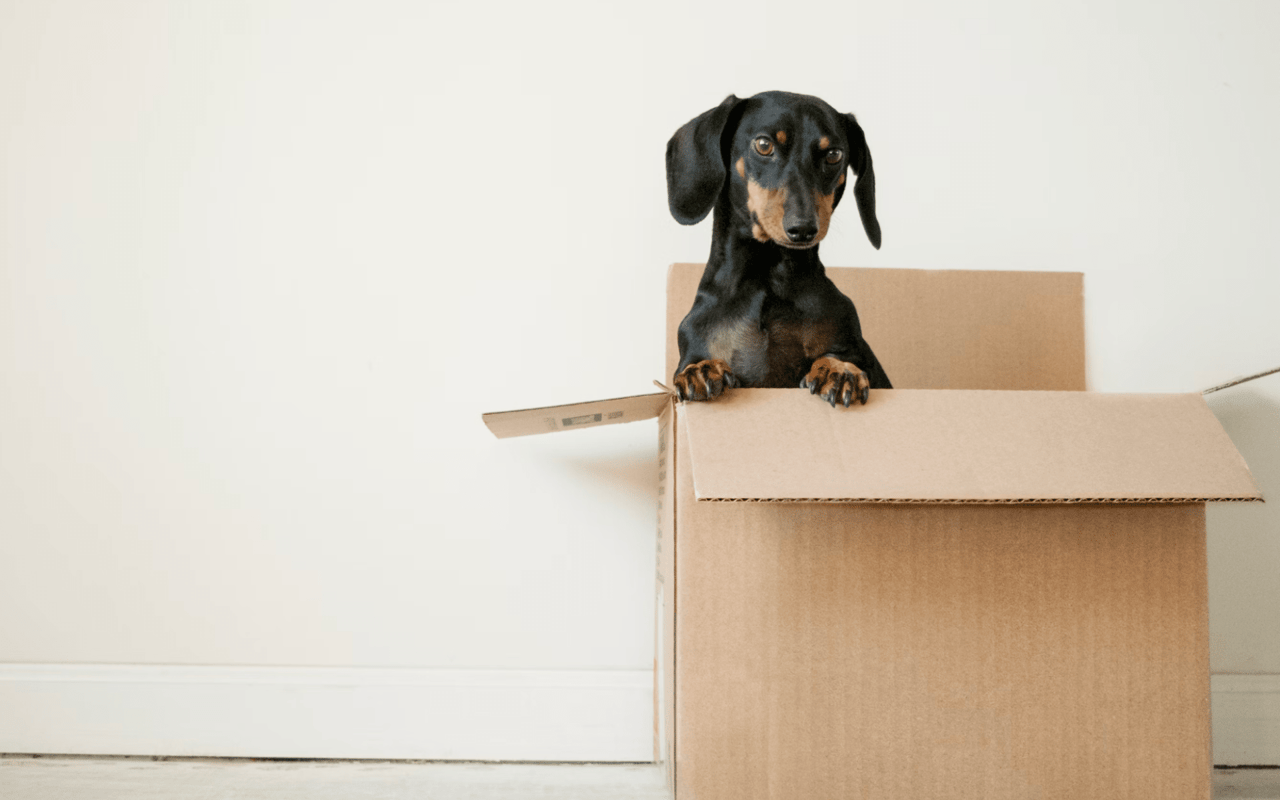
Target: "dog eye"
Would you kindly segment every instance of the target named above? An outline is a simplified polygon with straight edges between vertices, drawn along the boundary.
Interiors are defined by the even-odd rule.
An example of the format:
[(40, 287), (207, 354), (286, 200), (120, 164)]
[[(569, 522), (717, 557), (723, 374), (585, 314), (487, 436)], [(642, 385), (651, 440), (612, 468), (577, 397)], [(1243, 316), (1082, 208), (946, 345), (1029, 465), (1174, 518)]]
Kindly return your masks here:
[(826, 163), (834, 165), (839, 163), (841, 161), (843, 154), (841, 150), (833, 149), (828, 152), (825, 159)]
[(756, 152), (763, 156), (769, 156), (773, 154), (774, 150), (774, 145), (772, 141), (766, 137), (757, 137), (752, 143)]

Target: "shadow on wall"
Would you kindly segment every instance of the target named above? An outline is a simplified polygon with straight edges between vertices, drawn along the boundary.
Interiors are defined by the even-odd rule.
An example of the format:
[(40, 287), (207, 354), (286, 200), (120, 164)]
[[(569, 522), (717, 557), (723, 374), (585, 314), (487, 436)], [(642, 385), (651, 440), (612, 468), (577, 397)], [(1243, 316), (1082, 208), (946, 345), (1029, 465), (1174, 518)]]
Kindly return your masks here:
[[(1280, 387), (1280, 373), (1254, 382), (1226, 389), (1205, 396), (1206, 402), (1245, 459), (1265, 499), (1280, 509), (1280, 446), (1280, 403), (1272, 397)], [(1245, 505), (1240, 508), (1262, 508), (1256, 505)]]
[(1280, 373), (1207, 395), (1205, 400), (1246, 461), (1266, 503), (1224, 503), (1208, 505), (1211, 656), (1215, 673), (1280, 673), (1280, 623), (1274, 613), (1280, 594), (1275, 578), (1280, 563)]
[(655, 433), (654, 442), (628, 443), (624, 449), (597, 455), (579, 453), (561, 457), (560, 464), (579, 475), (584, 486), (592, 486), (621, 495), (641, 498), (644, 503), (654, 502), (658, 481), (658, 458)]
[(512, 470), (506, 479), (515, 480), (535, 475), (550, 481), (549, 476), (558, 474), (563, 484), (556, 483), (557, 490), (567, 486), (575, 487), (573, 501), (581, 507), (610, 508), (607, 514), (621, 524), (631, 518), (649, 520), (652, 515), (659, 478), (658, 451), (658, 426), (656, 421), (646, 420), (622, 425), (606, 425), (588, 429), (514, 438), (491, 443), (502, 450), (501, 462)]

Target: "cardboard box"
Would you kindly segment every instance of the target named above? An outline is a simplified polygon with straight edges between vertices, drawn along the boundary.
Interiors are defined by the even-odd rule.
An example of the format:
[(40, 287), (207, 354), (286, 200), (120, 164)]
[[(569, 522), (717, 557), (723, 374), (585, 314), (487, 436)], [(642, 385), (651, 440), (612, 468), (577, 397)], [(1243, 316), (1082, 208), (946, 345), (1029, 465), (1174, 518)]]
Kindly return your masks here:
[[(718, 798), (1210, 798), (1211, 759), (1204, 502), (1261, 500), (1245, 464), (1199, 395), (1108, 395), (1085, 393), (1082, 278), (1078, 273), (827, 270), (858, 305), (866, 336), (899, 389), (872, 392), (867, 406), (833, 409), (801, 390), (733, 390), (712, 403), (675, 404), (666, 393), (484, 416), (494, 433), (502, 437), (659, 417), (659, 545), (655, 752), (678, 800)], [(674, 329), (691, 304), (702, 265), (674, 265), (669, 276), (668, 376), (675, 368)]]

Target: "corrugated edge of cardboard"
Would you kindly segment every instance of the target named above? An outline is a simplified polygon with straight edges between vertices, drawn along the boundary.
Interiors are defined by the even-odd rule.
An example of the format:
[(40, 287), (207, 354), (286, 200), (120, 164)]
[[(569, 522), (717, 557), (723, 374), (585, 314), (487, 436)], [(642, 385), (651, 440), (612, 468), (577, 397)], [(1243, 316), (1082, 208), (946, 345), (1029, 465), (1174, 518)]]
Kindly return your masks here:
[(732, 390), (713, 404), (686, 404), (682, 414), (697, 500), (713, 502), (926, 504), (1151, 504), (1258, 501), (1262, 498), (1241, 456), (1199, 394), (1134, 395), (1073, 392), (1036, 392), (900, 390), (873, 391), (868, 405), (834, 409), (799, 390)]
[(1125, 504), (1137, 505), (1150, 504), (1189, 504), (1213, 502), (1265, 502), (1260, 495), (1250, 496), (1224, 496), (1116, 497), (1026, 498), (983, 499), (963, 498), (939, 498), (847, 497), (804, 497), (782, 498), (720, 497), (697, 497), (698, 502), (717, 503), (796, 504), (872, 504), (895, 505), (1040, 505)]

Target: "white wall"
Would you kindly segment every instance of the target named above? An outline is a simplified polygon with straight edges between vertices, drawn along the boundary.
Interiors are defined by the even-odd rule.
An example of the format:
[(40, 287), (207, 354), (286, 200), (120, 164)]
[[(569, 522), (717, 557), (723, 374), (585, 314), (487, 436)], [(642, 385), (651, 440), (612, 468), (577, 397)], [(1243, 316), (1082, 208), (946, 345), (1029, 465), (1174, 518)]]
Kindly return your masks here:
[[(499, 443), (480, 425), (480, 412), (643, 392), (662, 371), (665, 265), (706, 258), (709, 225), (681, 229), (667, 214), (661, 155), (674, 128), (726, 96), (779, 88), (816, 94), (860, 116), (875, 156), (884, 249), (871, 250), (854, 215), (838, 214), (822, 252), (828, 265), (1085, 271), (1090, 388), (1118, 392), (1187, 392), (1280, 363), (1275, 304), (1280, 292), (1280, 158), (1279, 5), (1269, 2), (848, 3), (844, 4), (642, 3), (216, 2), (48, 0), (0, 5), (0, 682), (25, 692), (36, 665), (82, 665), (170, 665), (205, 666), (234, 684), (248, 667), (334, 669), (406, 669), (416, 686), (499, 670), (535, 694), (549, 670), (591, 688), (622, 674), (616, 729), (645, 725), (644, 673), (652, 663), (655, 431), (649, 424)], [(1210, 510), (1213, 669), (1221, 673), (1280, 674), (1280, 504)], [(1269, 495), (1280, 497), (1280, 375), (1213, 395), (1211, 402)], [(575, 757), (571, 718), (540, 737), (565, 743), (549, 757)], [(604, 757), (646, 758), (644, 731)], [(18, 750), (42, 717), (38, 709), (0, 747)], [(459, 757), (521, 757), (520, 744)], [(457, 722), (444, 713), (427, 724), (437, 734)], [(488, 700), (500, 720), (512, 700)]]

